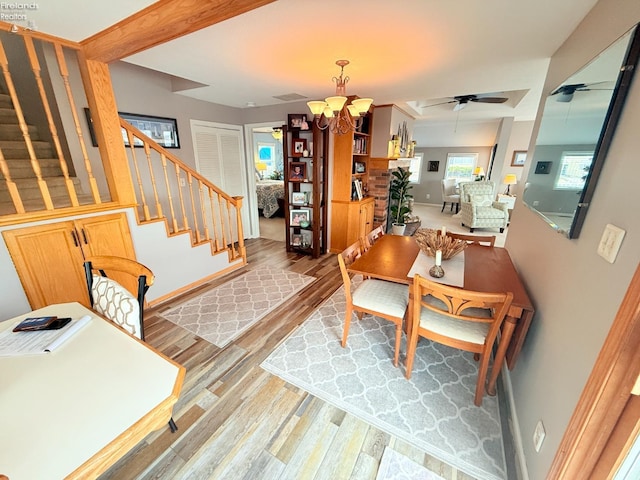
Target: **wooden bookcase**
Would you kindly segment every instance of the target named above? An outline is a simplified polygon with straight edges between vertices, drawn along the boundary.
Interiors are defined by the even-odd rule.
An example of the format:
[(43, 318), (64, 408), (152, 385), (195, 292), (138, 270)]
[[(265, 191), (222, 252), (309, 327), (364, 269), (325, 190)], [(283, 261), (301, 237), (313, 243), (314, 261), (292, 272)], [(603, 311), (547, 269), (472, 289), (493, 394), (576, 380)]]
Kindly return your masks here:
[[(314, 122), (309, 121), (310, 130), (293, 129), (284, 124), (283, 129), (284, 179), (285, 193), (284, 197), (286, 230), (285, 237), (287, 251), (295, 251), (317, 257), (327, 252), (327, 212), (326, 208), (328, 176), (327, 164), (328, 144), (328, 134), (317, 127)], [(310, 221), (308, 226), (296, 224), (302, 217)], [(297, 174), (296, 167), (300, 167), (300, 175)]]
[[(330, 250), (334, 253), (338, 253), (364, 236), (373, 229), (374, 203), (374, 198), (368, 195), (369, 169), (369, 154), (371, 146), (370, 124), (369, 117), (365, 117), (363, 124), (359, 131), (333, 135), (333, 154), (331, 214), (331, 246)], [(355, 185), (356, 180), (362, 184), (362, 199), (358, 194)]]

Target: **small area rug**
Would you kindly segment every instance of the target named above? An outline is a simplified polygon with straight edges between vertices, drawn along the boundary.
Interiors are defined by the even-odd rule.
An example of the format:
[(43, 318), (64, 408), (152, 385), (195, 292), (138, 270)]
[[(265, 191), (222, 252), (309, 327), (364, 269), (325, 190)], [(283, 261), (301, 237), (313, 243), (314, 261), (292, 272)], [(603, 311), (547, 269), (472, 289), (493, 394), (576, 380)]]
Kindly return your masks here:
[(410, 443), (423, 451), (476, 478), (483, 480), (506, 480), (506, 469), (497, 397), (485, 396), (481, 407), (474, 406), (474, 395), (477, 378), (477, 364), (471, 354), (421, 339), (418, 345), (411, 380), (406, 380), (404, 365), (393, 367), (394, 326), (391, 322), (366, 314), (361, 321), (352, 321), (346, 349), (340, 346), (345, 308), (344, 290), (342, 286), (296, 330), (276, 348), (262, 364), (264, 369), (377, 427)]
[(163, 317), (221, 348), (236, 338), (293, 295), (315, 280), (314, 277), (272, 267), (267, 265), (247, 272), (243, 275), (225, 283), (163, 313)]
[(408, 457), (386, 446), (385, 448), (376, 478), (376, 480), (443, 480), (445, 479), (415, 462)]

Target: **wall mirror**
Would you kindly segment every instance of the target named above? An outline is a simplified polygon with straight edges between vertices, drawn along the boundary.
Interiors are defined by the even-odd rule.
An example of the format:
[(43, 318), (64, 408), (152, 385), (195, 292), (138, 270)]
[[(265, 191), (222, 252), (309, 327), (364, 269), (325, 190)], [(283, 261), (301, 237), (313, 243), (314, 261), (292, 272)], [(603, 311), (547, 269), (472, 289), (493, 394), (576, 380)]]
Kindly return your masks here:
[(554, 90), (546, 99), (523, 197), (524, 203), (543, 218), (555, 230), (571, 239), (577, 238), (583, 223), (619, 117), (623, 107), (640, 51), (640, 36), (637, 25)]

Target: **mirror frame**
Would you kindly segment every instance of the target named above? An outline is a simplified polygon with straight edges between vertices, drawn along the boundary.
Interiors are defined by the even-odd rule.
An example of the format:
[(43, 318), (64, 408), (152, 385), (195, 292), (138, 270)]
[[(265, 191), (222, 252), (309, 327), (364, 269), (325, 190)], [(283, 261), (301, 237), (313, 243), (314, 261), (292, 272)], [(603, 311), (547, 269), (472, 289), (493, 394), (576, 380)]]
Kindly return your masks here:
[[(623, 60), (609, 105), (593, 155), (593, 159), (574, 214), (570, 229), (566, 232), (566, 236), (570, 239), (578, 238), (586, 217), (587, 212), (593, 197), (598, 179), (600, 175), (620, 117), (624, 106), (625, 102), (640, 56), (640, 24), (636, 24), (631, 30), (631, 35), (625, 56)], [(551, 223), (544, 214), (526, 202), (523, 194), (523, 202), (530, 209), (542, 217), (547, 223)], [(535, 149), (532, 158), (532, 165), (535, 158)], [(553, 227), (556, 231), (561, 232), (558, 228)], [(532, 174), (531, 167), (528, 174)]]

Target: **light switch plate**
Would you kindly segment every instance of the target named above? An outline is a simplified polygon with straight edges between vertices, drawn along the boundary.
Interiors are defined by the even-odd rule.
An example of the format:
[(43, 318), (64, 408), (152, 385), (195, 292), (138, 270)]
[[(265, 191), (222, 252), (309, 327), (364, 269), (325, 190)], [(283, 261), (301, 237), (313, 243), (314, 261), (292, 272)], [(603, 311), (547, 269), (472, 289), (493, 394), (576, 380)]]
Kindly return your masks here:
[(597, 249), (598, 254), (610, 263), (614, 263), (626, 232), (620, 228), (611, 224), (607, 224), (604, 231)]

